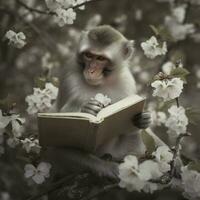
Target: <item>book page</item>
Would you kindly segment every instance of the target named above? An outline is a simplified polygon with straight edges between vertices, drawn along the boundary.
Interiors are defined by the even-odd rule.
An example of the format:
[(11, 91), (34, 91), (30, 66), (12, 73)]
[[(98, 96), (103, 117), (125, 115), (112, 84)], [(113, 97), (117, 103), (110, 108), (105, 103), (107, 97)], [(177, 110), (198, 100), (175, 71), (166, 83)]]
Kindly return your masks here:
[(145, 99), (145, 98), (138, 95), (134, 95), (136, 94), (129, 96), (103, 109), (98, 113), (97, 118), (102, 119), (100, 118), (105, 118), (120, 111), (125, 109)]
[(92, 115), (88, 113), (72, 112), (69, 112), (65, 113), (38, 113), (38, 117), (42, 117), (55, 118), (63, 118), (78, 119), (88, 120), (93, 122), (98, 121), (97, 117)]
[[(137, 102), (132, 105), (130, 105), (130, 102), (126, 102), (131, 106), (129, 106), (126, 108), (122, 109), (119, 111), (111, 114), (104, 118), (104, 121), (100, 124), (97, 135), (97, 146), (101, 146), (101, 145), (106, 143), (107, 142), (112, 138), (116, 137), (120, 135), (127, 134), (133, 132), (136, 127), (134, 127), (133, 122), (133, 117), (137, 114), (142, 112), (144, 107), (145, 99), (139, 100), (138, 98)], [(130, 98), (127, 100), (131, 100)]]

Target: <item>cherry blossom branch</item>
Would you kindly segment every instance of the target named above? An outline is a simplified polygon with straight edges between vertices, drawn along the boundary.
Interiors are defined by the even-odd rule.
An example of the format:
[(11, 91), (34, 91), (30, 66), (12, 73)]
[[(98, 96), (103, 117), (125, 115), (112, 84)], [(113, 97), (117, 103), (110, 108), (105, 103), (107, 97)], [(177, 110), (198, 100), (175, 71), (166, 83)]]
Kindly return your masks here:
[(178, 153), (180, 149), (180, 145), (181, 141), (184, 137), (191, 136), (191, 134), (187, 132), (188, 133), (182, 134), (181, 134), (177, 137), (175, 146), (173, 150), (173, 158), (171, 163), (171, 167), (170, 176), (172, 178), (174, 177), (176, 168), (175, 164), (176, 164), (175, 162), (178, 155)]
[[(48, 15), (55, 15), (56, 13), (51, 11), (45, 10), (47, 11), (43, 10), (36, 9), (34, 8), (29, 6), (20, 0), (16, 0), (17, 3), (23, 7), (31, 12), (34, 12), (39, 14)], [(102, 1), (100, 0), (89, 0), (91, 1), (87, 1), (80, 4), (74, 6), (70, 6), (67, 8), (65, 9), (71, 8), (76, 9), (83, 6), (99, 1)]]
[(30, 11), (31, 12), (35, 12), (35, 13), (48, 15), (52, 13), (50, 11), (46, 11), (37, 9), (34, 8), (29, 6), (23, 2), (19, 0), (16, 0), (17, 3), (21, 6), (25, 8), (25, 9)]

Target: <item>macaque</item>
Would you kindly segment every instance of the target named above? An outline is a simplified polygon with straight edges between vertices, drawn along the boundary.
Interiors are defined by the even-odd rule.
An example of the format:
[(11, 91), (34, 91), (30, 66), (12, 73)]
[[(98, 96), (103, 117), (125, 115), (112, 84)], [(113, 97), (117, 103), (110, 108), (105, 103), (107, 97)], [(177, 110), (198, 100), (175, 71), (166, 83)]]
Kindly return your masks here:
[[(77, 50), (68, 62), (61, 73), (59, 92), (54, 111), (59, 112), (85, 112), (96, 115), (102, 108), (96, 100), (92, 99), (98, 92), (108, 96), (111, 100), (114, 103), (128, 96), (136, 93), (136, 83), (129, 69), (129, 61), (133, 54), (133, 41), (128, 40), (119, 32), (113, 28), (107, 25), (103, 25), (84, 32), (81, 35)], [(95, 173), (100, 176), (105, 176), (111, 178), (117, 178), (118, 172), (118, 161), (121, 161), (126, 155), (130, 154), (139, 155), (145, 153), (145, 148), (138, 131), (128, 132), (124, 129), (124, 133), (98, 148), (96, 152), (90, 153), (77, 149), (67, 147), (65, 148), (49, 148), (47, 153), (51, 156), (50, 160), (55, 162), (58, 166), (63, 168), (66, 172), (70, 168), (74, 170), (88, 170)], [(144, 129), (148, 127), (151, 121), (149, 112), (144, 112), (133, 117), (133, 125), (140, 129)], [(109, 156), (109, 160), (103, 159)]]

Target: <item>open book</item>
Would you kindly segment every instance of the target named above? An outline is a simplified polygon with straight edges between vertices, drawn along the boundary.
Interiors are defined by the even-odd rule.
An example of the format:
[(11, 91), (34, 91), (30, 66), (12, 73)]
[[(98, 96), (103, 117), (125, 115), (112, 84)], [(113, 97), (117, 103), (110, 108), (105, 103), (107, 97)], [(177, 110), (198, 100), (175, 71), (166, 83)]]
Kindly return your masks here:
[(112, 138), (131, 131), (135, 129), (132, 122), (134, 116), (142, 111), (144, 106), (145, 98), (141, 97), (137, 95), (132, 95), (128, 97), (106, 107), (101, 110), (96, 116), (86, 113), (39, 113), (38, 116), (39, 140), (41, 146), (69, 146), (78, 148), (86, 150), (91, 152)]

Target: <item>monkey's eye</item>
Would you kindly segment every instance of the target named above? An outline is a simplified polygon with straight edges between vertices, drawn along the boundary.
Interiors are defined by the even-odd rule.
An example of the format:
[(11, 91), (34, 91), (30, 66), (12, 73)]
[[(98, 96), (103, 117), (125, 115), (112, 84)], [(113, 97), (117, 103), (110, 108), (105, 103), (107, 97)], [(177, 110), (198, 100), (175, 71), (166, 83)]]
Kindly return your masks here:
[(98, 56), (97, 59), (100, 61), (105, 61), (106, 59), (106, 58), (102, 56)]
[(91, 52), (86, 52), (82, 54), (84, 55), (83, 56), (88, 59), (92, 59), (93, 58), (93, 54), (89, 53)]

